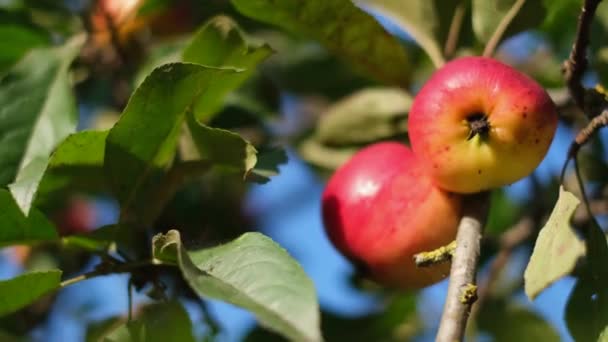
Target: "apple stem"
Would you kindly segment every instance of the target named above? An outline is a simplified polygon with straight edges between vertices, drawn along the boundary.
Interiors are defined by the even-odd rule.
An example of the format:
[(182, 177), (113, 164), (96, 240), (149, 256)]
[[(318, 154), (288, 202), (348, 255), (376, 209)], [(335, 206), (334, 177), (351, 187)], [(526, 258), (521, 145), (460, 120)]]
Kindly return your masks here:
[(489, 191), (475, 194), (464, 197), (464, 212), (459, 224), (456, 242), (456, 248), (453, 255), (447, 296), (438, 332), (436, 338), (437, 342), (445, 342), (462, 341), (471, 308), (476, 299), (476, 287), (475, 283), (477, 267), (480, 251), (480, 246), (483, 230), (488, 213), (490, 200)]

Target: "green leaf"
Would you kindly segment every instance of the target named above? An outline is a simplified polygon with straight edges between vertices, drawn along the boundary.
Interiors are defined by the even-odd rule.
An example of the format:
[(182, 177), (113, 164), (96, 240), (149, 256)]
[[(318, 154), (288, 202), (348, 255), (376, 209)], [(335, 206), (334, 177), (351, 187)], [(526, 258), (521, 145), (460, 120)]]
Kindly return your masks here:
[(33, 50), (0, 79), (0, 187), (11, 183), (9, 187), (19, 206), (26, 214), (29, 212), (38, 184), (46, 167), (49, 156), (57, 144), (76, 129), (77, 113), (68, 73), (71, 62), (77, 55), (84, 41), (84, 36), (80, 35), (67, 42), (63, 47)]
[(525, 292), (530, 299), (534, 299), (540, 292), (559, 279), (568, 274), (574, 269), (579, 258), (585, 254), (585, 244), (576, 235), (569, 223), (570, 219), (580, 202), (572, 193), (565, 191), (562, 187), (556, 204), (547, 222), (540, 232), (538, 237), (529, 263), (524, 273), (525, 285)]
[(153, 238), (153, 256), (165, 262), (176, 262), (180, 268), (184, 277), (195, 291), (201, 296), (222, 300), (244, 308), (254, 313), (262, 325), (292, 340), (320, 341), (321, 337), (319, 329), (319, 310), (313, 284), (296, 261), (291, 258), (288, 253), (270, 239), (258, 233), (247, 233), (234, 241), (214, 248), (186, 251), (181, 242), (179, 231), (171, 230), (165, 235), (159, 234)]
[(411, 96), (405, 91), (395, 88), (370, 88), (359, 91), (332, 105), (321, 116), (317, 130), (317, 136), (322, 143), (329, 145), (342, 145), (363, 144), (407, 133), (407, 116), (412, 100)]
[(195, 342), (192, 330), (192, 323), (188, 315), (183, 306), (176, 302), (168, 302), (170, 303), (155, 304), (144, 307), (143, 312), (139, 318), (134, 321), (121, 325), (104, 337), (104, 341), (113, 341), (117, 342), (121, 341), (142, 342), (164, 342), (168, 341), (185, 342)]
[[(472, 18), (473, 30), (478, 40), (484, 43), (488, 42), (503, 19), (511, 9), (517, 0), (499, 0), (495, 1), (477, 0), (472, 0)], [(530, 0), (525, 2), (517, 14), (511, 22), (502, 37), (503, 39), (511, 35), (530, 29), (538, 27), (543, 21), (545, 17), (545, 8), (540, 0)]]
[(560, 341), (559, 335), (554, 328), (537, 314), (517, 304), (503, 300), (490, 300), (484, 304), (478, 316), (478, 323), (479, 329), (487, 333), (492, 337), (492, 341), (501, 342), (508, 342), (512, 341), (525, 342), (548, 341)]
[(57, 234), (53, 225), (48, 220), (45, 215), (35, 209), (31, 210), (30, 215), (26, 217), (17, 205), (10, 193), (4, 189), (0, 189), (0, 247), (10, 245), (35, 243), (35, 242), (52, 240), (56, 238)]
[(246, 176), (255, 165), (257, 161), (257, 151), (251, 144), (236, 133), (224, 129), (214, 128), (201, 124), (193, 117), (192, 113), (187, 114), (188, 125), (191, 135), (200, 156), (204, 160), (210, 161), (214, 166), (239, 172)]
[(40, 30), (36, 30), (23, 25), (11, 24), (0, 25), (0, 41), (3, 42), (3, 47), (0, 51), (0, 73), (2, 73), (16, 62), (30, 49), (43, 46), (49, 44), (49, 39), (48, 34)]
[(397, 39), (386, 32), (376, 20), (352, 4), (350, 0), (281, 0), (277, 1), (265, 0), (232, 0), (232, 4), (242, 13), (255, 19), (278, 26), (289, 31), (317, 40), (331, 52), (345, 60), (358, 70), (372, 78), (385, 83), (402, 86), (407, 86), (412, 71), (405, 51)]
[(195, 35), (191, 43), (184, 49), (182, 61), (215, 67), (228, 67), (240, 70), (243, 72), (230, 75), (220, 84), (209, 90), (199, 99), (194, 107), (194, 113), (197, 120), (201, 122), (207, 122), (222, 106), (227, 94), (237, 88), (250, 77), (257, 66), (272, 54), (272, 50), (267, 44), (257, 47), (249, 45), (245, 40), (242, 33), (236, 23), (226, 16), (218, 16), (209, 20)]
[(348, 161), (359, 149), (355, 147), (339, 147), (339, 148), (327, 146), (319, 142), (317, 138), (314, 136), (302, 142), (298, 150), (301, 157), (308, 162), (326, 169), (332, 170), (336, 169)]
[(254, 168), (247, 175), (247, 180), (248, 180), (263, 184), (268, 182), (270, 178), (279, 174), (279, 165), (287, 163), (288, 159), (287, 153), (283, 149), (277, 148), (270, 148), (259, 151), (257, 155), (257, 161)]
[(606, 237), (600, 228), (593, 219), (586, 231), (586, 245), (587, 253), (586, 258), (587, 262), (580, 277), (577, 281), (575, 287), (570, 295), (566, 308), (566, 320), (568, 328), (572, 336), (578, 341), (595, 341), (608, 326), (608, 269), (606, 266), (608, 263), (608, 246), (606, 241)]
[(0, 281), (0, 292), (2, 295), (0, 298), (0, 316), (4, 316), (28, 305), (32, 303), (41, 297), (60, 287), (60, 281), (62, 272), (59, 270), (50, 270), (48, 271), (27, 273), (5, 281)]
[[(412, 36), (412, 37), (429, 56), (436, 67), (440, 66), (445, 62), (441, 46), (444, 40), (444, 34), (449, 26), (454, 8), (458, 5), (460, 1), (452, 0), (447, 1), (427, 0), (410, 0), (406, 1), (398, 0), (352, 0), (359, 6), (381, 14), (395, 22), (400, 28)], [(443, 12), (449, 15), (442, 15)]]
[(103, 170), (103, 166), (105, 150), (105, 141), (109, 131), (82, 131), (70, 135), (63, 141), (59, 145), (51, 156), (38, 189), (36, 196), (36, 203), (42, 202), (44, 203), (52, 200), (52, 196), (62, 190), (75, 188), (79, 190), (101, 191), (105, 189), (106, 184)]
[(170, 165), (174, 156), (180, 131), (186, 114), (201, 96), (223, 82), (228, 75), (235, 74), (234, 70), (214, 68), (191, 64), (177, 63), (162, 66), (156, 69), (152, 73), (133, 94), (119, 120), (109, 132), (106, 142), (104, 165), (106, 175), (124, 209), (132, 204), (141, 189), (145, 189), (155, 172), (163, 169)]
[(67, 236), (62, 238), (63, 245), (70, 247), (75, 247), (91, 251), (103, 251), (116, 240), (121, 237), (120, 233), (121, 233), (119, 225), (107, 225), (84, 234), (78, 234)]
[(598, 342), (608, 342), (608, 326), (607, 326), (600, 335), (598, 339)]

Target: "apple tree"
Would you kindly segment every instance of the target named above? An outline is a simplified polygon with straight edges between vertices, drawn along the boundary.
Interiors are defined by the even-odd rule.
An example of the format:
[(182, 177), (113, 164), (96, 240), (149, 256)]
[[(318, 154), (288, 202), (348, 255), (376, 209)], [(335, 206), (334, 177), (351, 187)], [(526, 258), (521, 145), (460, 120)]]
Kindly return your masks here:
[[(507, 341), (608, 341), (608, 248), (606, 234), (608, 207), (608, 141), (603, 129), (608, 123), (608, 47), (603, 44), (608, 31), (608, 4), (593, 0), (3, 0), (0, 9), (0, 341), (54, 340), (70, 329), (70, 339), (93, 341), (277, 341), (425, 341), (484, 340)], [(255, 324), (229, 325), (232, 316), (215, 310), (217, 303), (227, 303), (249, 314)], [(262, 214), (254, 209), (265, 197), (251, 194), (274, 186), (280, 199)], [(330, 305), (336, 296), (366, 298), (365, 310)], [(97, 279), (115, 279), (100, 286), (113, 292), (89, 302), (70, 288), (94, 295)], [(306, 241), (289, 226), (267, 229), (267, 219), (306, 227)], [(322, 279), (315, 272), (339, 262), (346, 270)], [(102, 309), (118, 297), (127, 303), (117, 312)], [(306, 194), (314, 193), (307, 215), (298, 215)], [(302, 190), (294, 190), (296, 181), (308, 177)], [(295, 166), (307, 174), (287, 177)], [(501, 122), (489, 113), (501, 110)]]

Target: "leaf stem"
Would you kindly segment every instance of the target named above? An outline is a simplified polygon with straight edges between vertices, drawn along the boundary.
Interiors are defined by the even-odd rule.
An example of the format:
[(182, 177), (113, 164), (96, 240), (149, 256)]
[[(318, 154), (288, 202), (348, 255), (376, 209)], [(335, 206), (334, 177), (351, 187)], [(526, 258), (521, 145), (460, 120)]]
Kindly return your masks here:
[(116, 264), (118, 265), (109, 265), (104, 263), (97, 265), (96, 269), (94, 270), (65, 280), (60, 283), (60, 287), (63, 288), (85, 280), (90, 279), (96, 277), (112, 274), (125, 273), (129, 273), (138, 268), (154, 265), (160, 265), (159, 261), (155, 260), (144, 260), (144, 261)]
[(483, 52), (483, 56), (488, 57), (493, 55), (497, 46), (509, 25), (523, 6), (526, 0), (517, 0), (505, 15), (499, 23), (496, 29), (487, 43), (485, 48)]
[(447, 38), (444, 47), (444, 56), (449, 59), (454, 53), (456, 49), (462, 26), (467, 7), (468, 1), (461, 1), (455, 9), (450, 26)]

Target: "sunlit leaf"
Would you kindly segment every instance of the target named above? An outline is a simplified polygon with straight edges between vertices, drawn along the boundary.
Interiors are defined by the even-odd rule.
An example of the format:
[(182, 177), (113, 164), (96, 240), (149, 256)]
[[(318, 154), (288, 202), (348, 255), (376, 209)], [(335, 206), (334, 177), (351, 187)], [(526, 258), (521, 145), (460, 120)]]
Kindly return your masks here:
[(217, 85), (205, 92), (197, 102), (193, 109), (196, 119), (201, 122), (205, 122), (220, 109), (224, 102), (226, 94), (239, 87), (244, 81), (250, 77), (257, 65), (271, 55), (272, 51), (268, 45), (252, 46), (248, 44), (236, 23), (226, 16), (218, 16), (208, 21), (195, 35), (193, 39), (183, 52), (183, 61), (214, 67), (228, 67), (241, 70), (241, 72), (227, 76), (221, 85)]
[(0, 246), (35, 243), (42, 241), (52, 240), (56, 238), (57, 234), (53, 225), (44, 214), (33, 208), (27, 218), (17, 205), (10, 193), (4, 189), (0, 189)]
[(579, 258), (585, 254), (585, 244), (576, 235), (569, 223), (570, 219), (580, 202), (573, 194), (561, 188), (559, 198), (547, 222), (541, 231), (537, 239), (532, 256), (524, 274), (525, 284), (525, 292), (530, 299), (534, 299), (540, 292), (559, 279), (568, 274), (573, 270)]
[(154, 257), (165, 262), (177, 263), (190, 286), (201, 296), (222, 300), (244, 308), (254, 313), (262, 325), (293, 340), (321, 341), (319, 327), (319, 310), (313, 285), (296, 261), (291, 258), (288, 253), (270, 239), (258, 233), (248, 233), (230, 243), (213, 248), (188, 251), (182, 246), (179, 232), (173, 230), (164, 235), (157, 235), (153, 240)]
[(22, 210), (28, 214), (39, 182), (45, 169), (50, 154), (57, 144), (76, 129), (77, 119), (77, 112), (68, 72), (71, 62), (77, 55), (84, 41), (84, 36), (77, 36), (62, 46), (54, 48), (34, 49), (0, 79), (0, 187), (9, 184), (11, 192)]
[(170, 165), (174, 156), (180, 131), (186, 114), (204, 93), (222, 84), (226, 77), (236, 71), (225, 69), (220, 69), (191, 64), (175, 63), (156, 68), (152, 73), (133, 94), (119, 120), (110, 131), (107, 138), (104, 160), (104, 167), (109, 181), (123, 206), (130, 206), (155, 172), (163, 169)]
[(408, 84), (411, 68), (404, 50), (396, 38), (390, 35), (370, 16), (353, 5), (350, 0), (310, 0), (304, 1), (282, 0), (277, 1), (265, 0), (258, 1), (242, 0), (232, 0), (233, 5), (242, 13), (255, 19), (281, 27), (287, 30), (316, 40), (333, 53), (348, 62), (358, 70), (372, 78), (390, 84), (404, 86)]
[(2, 295), (0, 298), (0, 316), (13, 312), (30, 304), (46, 294), (59, 288), (60, 284), (60, 280), (62, 272), (58, 270), (50, 270), (48, 271), (27, 273), (8, 280), (0, 281), (0, 292)]
[(317, 130), (317, 136), (321, 142), (330, 145), (342, 145), (363, 144), (390, 137), (407, 132), (407, 114), (412, 101), (411, 96), (405, 91), (395, 88), (370, 88), (359, 91), (336, 103), (327, 109), (320, 118)]

